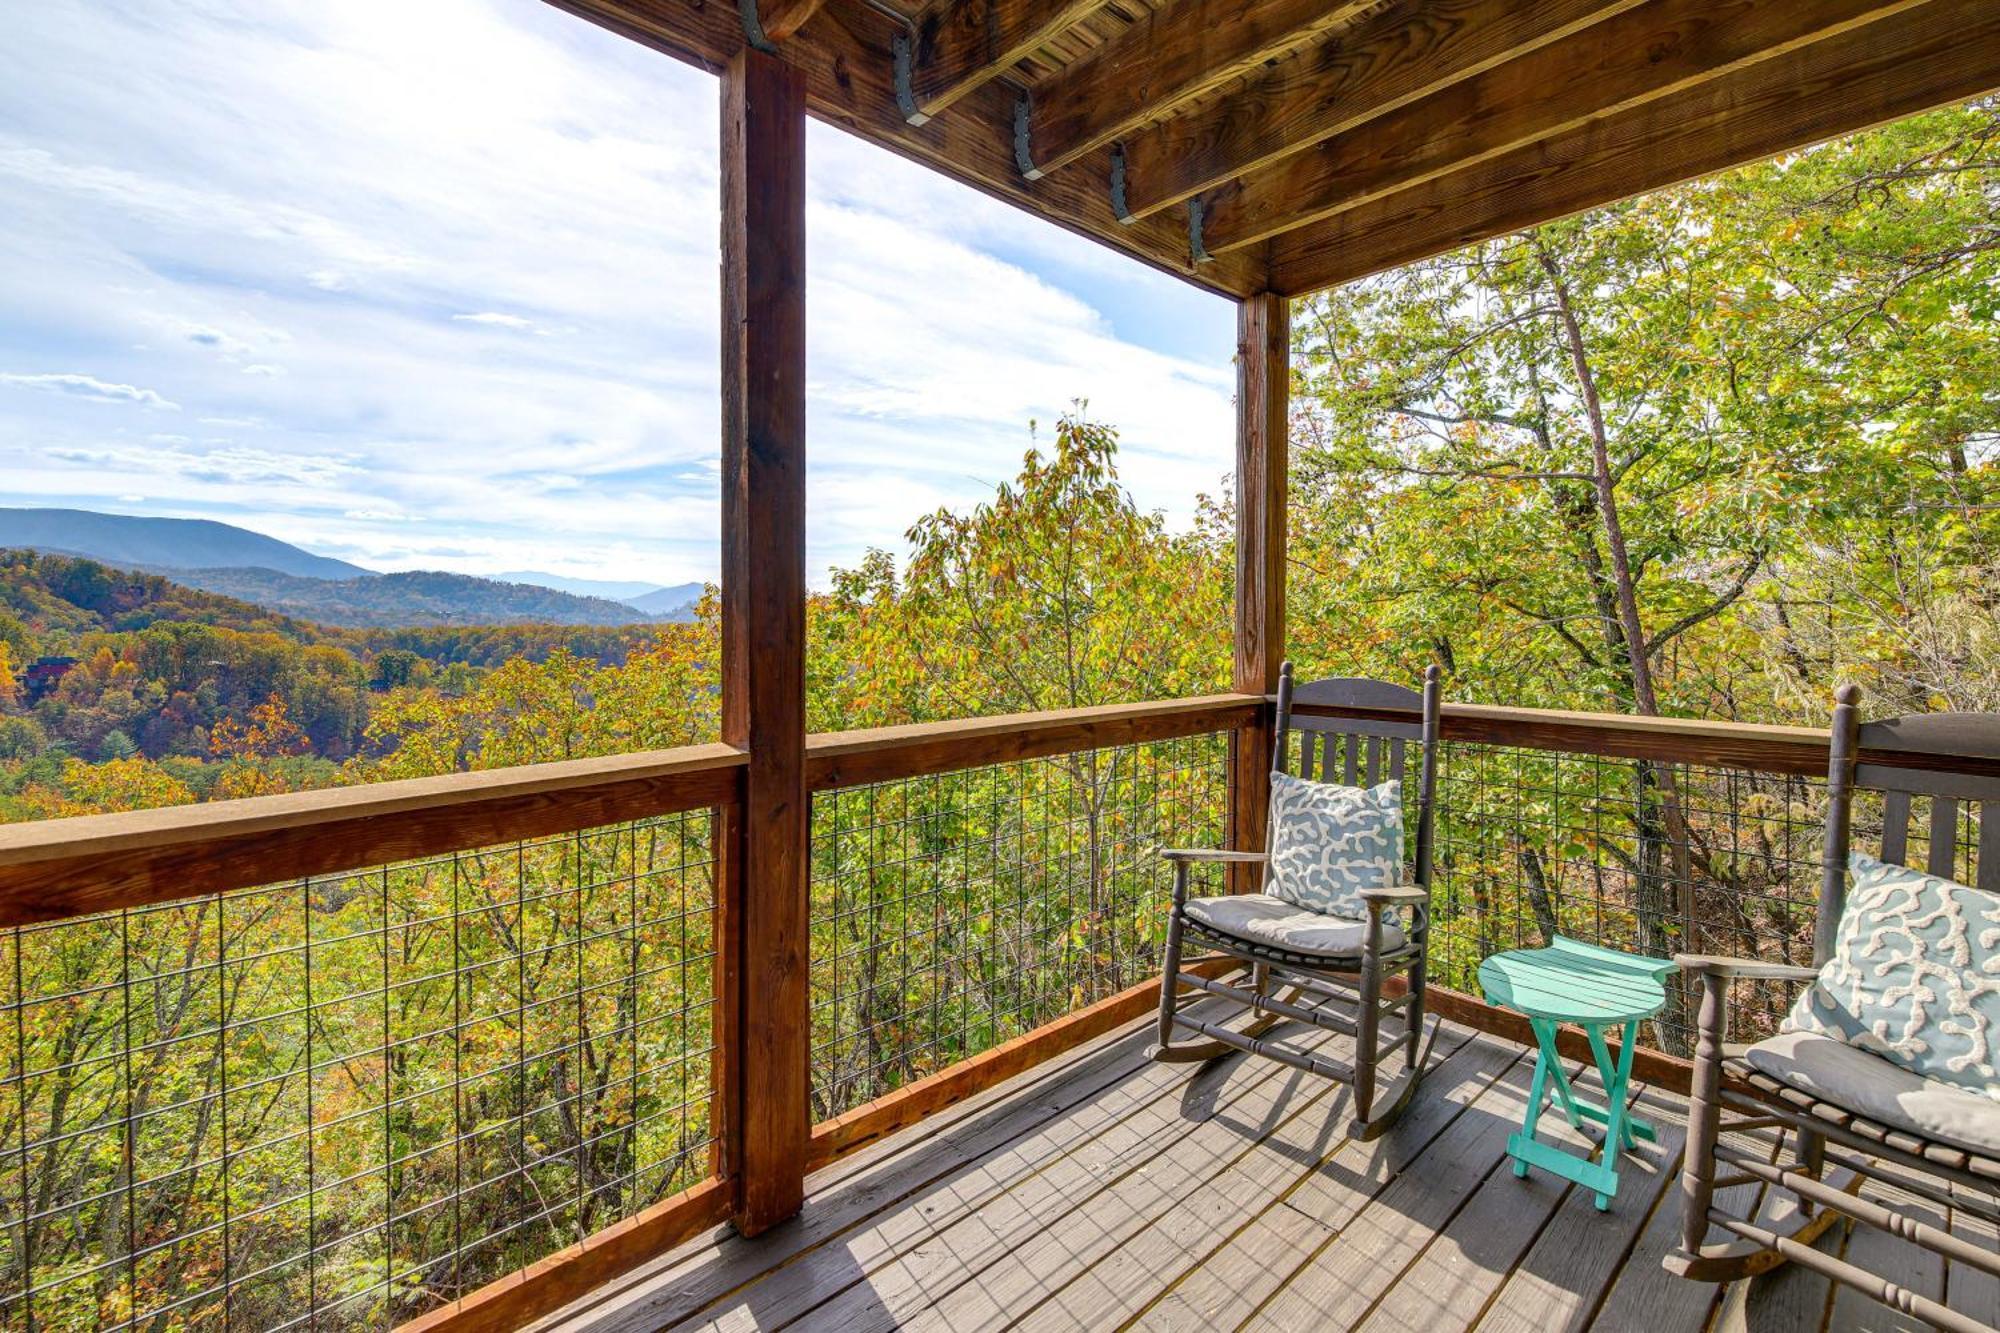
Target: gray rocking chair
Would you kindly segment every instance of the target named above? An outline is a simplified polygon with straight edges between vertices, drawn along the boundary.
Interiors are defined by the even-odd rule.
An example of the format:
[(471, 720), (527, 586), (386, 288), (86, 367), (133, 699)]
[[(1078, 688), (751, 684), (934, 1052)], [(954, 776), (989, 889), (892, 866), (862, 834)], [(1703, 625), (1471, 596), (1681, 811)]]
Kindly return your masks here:
[[(1206, 1062), (1240, 1049), (1353, 1085), (1354, 1115), (1347, 1132), (1364, 1141), (1381, 1135), (1409, 1103), (1429, 1056), (1423, 1039), (1440, 689), (1438, 668), (1427, 669), (1423, 694), (1376, 680), (1335, 678), (1293, 685), (1291, 664), (1282, 666), (1277, 703), (1274, 769), (1285, 773), (1296, 734), (1299, 776), (1372, 786), (1388, 778), (1404, 781), (1409, 742), (1421, 747), (1414, 825), (1414, 862), (1409, 882), (1362, 892), (1368, 918), (1359, 922), (1312, 914), (1260, 894), (1189, 898), (1189, 866), (1196, 863), (1256, 863), (1268, 866), (1268, 851), (1166, 850), (1177, 872), (1163, 971), (1158, 1041), (1150, 1053), (1161, 1061)], [(1287, 1019), (1355, 1037), (1354, 1060), (1346, 1067), (1264, 1037), (1269, 1028)], [(1182, 967), (1182, 951), (1189, 937), (1218, 954), (1250, 964), (1249, 982), (1217, 980)], [(1178, 1003), (1181, 986), (1233, 1002), (1255, 1016), (1240, 1030), (1182, 1011)], [(1376, 1091), (1380, 1058), (1401, 1048), (1406, 1062), (1400, 1086), (1378, 1103)], [(1364, 716), (1296, 715), (1295, 706), (1338, 707)], [(1399, 973), (1408, 979), (1403, 995), (1384, 1000), (1385, 981)], [(1200, 1034), (1205, 1040), (1175, 1045), (1176, 1027)], [(1383, 1042), (1381, 1021), (1399, 1014), (1392, 1040)], [(1419, 712), (1421, 722), (1396, 716)]]
[[(1881, 861), (1906, 861), (1914, 799), (1929, 806), (1927, 871), (1953, 879), (1961, 801), (1979, 806), (1976, 889), (2000, 895), (2000, 778), (1929, 768), (1857, 763), (1858, 750), (1892, 748), (1912, 756), (1935, 755), (2000, 760), (2000, 714), (1913, 715), (1857, 727), (1858, 688), (1846, 686), (1837, 691), (1830, 750), (1828, 809), (1813, 968), (1705, 956), (1676, 958), (1702, 989), (1683, 1175), (1681, 1246), (1664, 1261), (1668, 1270), (1699, 1281), (1730, 1281), (1792, 1261), (1938, 1327), (1975, 1333), (1994, 1327), (1812, 1247), (1811, 1240), (1843, 1216), (1883, 1229), (1953, 1262), (2000, 1277), (2000, 1252), (1855, 1193), (1868, 1176), (1943, 1208), (2000, 1222), (2000, 1104), (1928, 1081), (1885, 1059), (1813, 1033), (1784, 1034), (1746, 1049), (1724, 1046), (1728, 985), (1734, 979), (1811, 982), (1834, 947), (1846, 894), (1853, 795), (1856, 786), (1885, 793)], [(1715, 1189), (1762, 1182), (1771, 1198), (1756, 1219), (1739, 1219), (1712, 1206)], [(1726, 1131), (1770, 1128), (1783, 1131), (1793, 1150), (1780, 1162), (1719, 1140)], [(1940, 1138), (1937, 1097), (1951, 1098), (1953, 1134)]]

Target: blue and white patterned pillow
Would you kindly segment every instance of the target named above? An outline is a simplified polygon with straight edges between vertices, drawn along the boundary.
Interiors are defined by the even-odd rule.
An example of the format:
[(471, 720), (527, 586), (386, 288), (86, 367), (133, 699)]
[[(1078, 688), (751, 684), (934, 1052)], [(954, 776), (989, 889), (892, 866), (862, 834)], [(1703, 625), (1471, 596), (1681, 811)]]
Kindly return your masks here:
[(1782, 1028), (1820, 1033), (1881, 1056), (1921, 1076), (2000, 1100), (1996, 1045), (2000, 1045), (2000, 896), (1857, 853), (1848, 860), (1854, 879), (1845, 904), (1833, 952), (1786, 1019)]
[(1271, 776), (1269, 871), (1264, 888), (1267, 894), (1320, 913), (1357, 920), (1367, 917), (1360, 890), (1394, 886), (1403, 875), (1403, 833), (1400, 783), (1393, 780), (1368, 789), (1316, 782), (1276, 771)]

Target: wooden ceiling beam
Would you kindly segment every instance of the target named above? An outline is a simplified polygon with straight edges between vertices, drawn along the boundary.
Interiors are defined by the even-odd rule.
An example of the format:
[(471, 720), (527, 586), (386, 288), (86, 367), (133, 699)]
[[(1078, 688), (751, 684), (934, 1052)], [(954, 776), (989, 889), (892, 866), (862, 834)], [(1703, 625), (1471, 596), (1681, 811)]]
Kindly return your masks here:
[(1652, 0), (1556, 41), (1198, 197), (1200, 246), (1212, 255), (1235, 250), (1529, 143), (1559, 135), (1592, 119), (1620, 112), (1916, 7), (1925, 0)]
[[(1216, 102), (1128, 134), (1124, 140), (1125, 217), (1143, 219), (1252, 169), (1270, 163), (1636, 5), (1642, 0), (1542, 0), (1534, 5), (1508, 0), (1402, 0), (1323, 44), (1281, 61)], [(1110, 89), (1110, 101), (1125, 94)]]
[[(1126, 226), (1112, 212), (1108, 187), (1111, 169), (1108, 149), (1089, 155), (1069, 172), (1039, 181), (1026, 181), (1015, 166), (1010, 123), (1016, 96), (998, 82), (977, 88), (923, 127), (908, 126), (898, 109), (893, 86), (893, 43), (905, 26), (863, 4), (827, 3), (806, 27), (780, 46), (779, 57), (805, 70), (809, 115), (1203, 288), (1237, 297), (1263, 290), (1263, 261), (1253, 248), (1196, 271), (1189, 260), (1184, 226), (1169, 217)], [(746, 41), (736, 8), (697, 0), (547, 0), (552, 4), (713, 73)]]
[(1989, 0), (1931, 0), (1917, 8), (1563, 134), (1424, 182), (1279, 238), (1269, 246), (1273, 290), (1297, 295), (1340, 284), (1656, 189), (1766, 158), (2000, 89), (2000, 7)]
[(1177, 0), (1035, 84), (1030, 96), (1024, 153), (1035, 175), (1053, 171), (1294, 48), (1346, 26), (1381, 3), (1376, 0)]
[(914, 33), (897, 45), (896, 79), (899, 104), (910, 123), (919, 126), (976, 88), (1003, 73), (1100, 5), (1104, 0), (933, 0), (916, 19)]
[(759, 31), (766, 42), (774, 44), (789, 39), (818, 9), (824, 0), (742, 0), (746, 17), (754, 15)]

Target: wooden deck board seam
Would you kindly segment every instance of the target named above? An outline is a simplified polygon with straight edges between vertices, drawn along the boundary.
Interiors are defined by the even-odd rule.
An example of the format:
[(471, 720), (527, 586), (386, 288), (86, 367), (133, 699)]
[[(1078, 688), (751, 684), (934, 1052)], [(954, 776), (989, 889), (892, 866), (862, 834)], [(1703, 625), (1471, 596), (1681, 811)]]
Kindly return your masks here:
[[(1424, 1146), (1424, 1153), (1419, 1153), (1381, 1189), (1372, 1195), (1364, 1207), (1360, 1207), (1326, 1242), (1310, 1260), (1288, 1276), (1282, 1285), (1270, 1294), (1252, 1315), (1252, 1322), (1267, 1318), (1273, 1303), (1289, 1295), (1297, 1296), (1295, 1284), (1314, 1267), (1323, 1261), (1328, 1251), (1363, 1225), (1371, 1225), (1375, 1222), (1370, 1215), (1373, 1209), (1384, 1207), (1384, 1197), (1399, 1185), (1415, 1177), (1410, 1177), (1411, 1171), (1424, 1171), (1426, 1155), (1437, 1149), (1445, 1135), (1440, 1134)], [(1482, 1185), (1492, 1178), (1492, 1174), (1509, 1161), (1503, 1150), (1466, 1189), (1464, 1193), (1432, 1227), (1424, 1239), (1396, 1269), (1396, 1273), (1368, 1298), (1367, 1302), (1345, 1327), (1360, 1327), (1384, 1300), (1406, 1273), (1416, 1265), (1452, 1224), (1477, 1195)], [(1491, 1097), (1507, 1097), (1499, 1090), (1506, 1086), (1506, 1079), (1518, 1071), (1524, 1073), (1531, 1063), (1521, 1058), (1505, 1068), (1501, 1075), (1480, 1089), (1480, 1095), (1466, 1106), (1467, 1113)], [(1520, 1095), (1520, 1107), (1509, 1106), (1496, 1117), (1496, 1124), (1488, 1133), (1504, 1144), (1504, 1136), (1520, 1123), (1520, 1116), (1528, 1100), (1528, 1089), (1523, 1087), (1517, 1091)], [(1568, 1180), (1556, 1192), (1556, 1199), (1550, 1203), (1550, 1218), (1562, 1205), (1562, 1201), (1568, 1197)], [(1582, 1065), (1573, 1062), (1567, 1069), (1573, 1079), (1582, 1073)], [(1383, 1261), (1379, 1251), (1371, 1251), (1372, 1267), (1378, 1268)], [(1462, 1117), (1454, 1117), (1454, 1127)]]
[[(913, 1196), (955, 1172), (964, 1171), (1007, 1149), (1090, 1101), (1108, 1087), (1129, 1076), (1136, 1051), (1124, 1048), (1144, 1034), (1143, 1021), (1135, 1021), (1130, 1032), (1112, 1035), (1099, 1044), (1078, 1048), (1075, 1060), (1054, 1071), (1049, 1079), (1033, 1079), (1014, 1091), (1016, 1095), (1057, 1101), (1040, 1116), (1025, 1115), (1017, 1132), (933, 1174), (765, 1266), (693, 1308), (672, 1316), (674, 1322), (690, 1319), (773, 1275), (827, 1244), (893, 1210)], [(833, 1188), (862, 1189), (874, 1173), (889, 1174), (908, 1150), (895, 1137), (861, 1151), (854, 1159), (829, 1165), (822, 1174), (834, 1176)], [(657, 1290), (681, 1266), (715, 1259), (692, 1244), (682, 1263), (671, 1263), (640, 1281), (621, 1284), (618, 1290), (602, 1295), (583, 1311), (565, 1312), (561, 1321), (546, 1324), (550, 1330), (589, 1319), (591, 1311), (623, 1296), (643, 1297), (646, 1291)], [(973, 1099), (951, 1110), (924, 1143), (930, 1144), (986, 1114), (997, 1111), (990, 1128), (997, 1133), (1010, 1117), (1034, 1111), (1033, 1105), (1000, 1105), (1014, 1099), (1003, 1095), (988, 1103)], [(1079, 1086), (1068, 1104), (1059, 1103), (1073, 1079)], [(751, 1244), (731, 1235), (722, 1243), (733, 1249)], [(814, 1193), (824, 1198), (830, 1188), (824, 1182)]]
[[(1098, 1278), (1098, 1269), (1173, 1219), (1175, 1214), (1193, 1202), (1269, 1144), (1278, 1139), (1317, 1103), (1321, 1094), (1316, 1094), (1309, 1102), (1289, 1112), (1252, 1141), (1222, 1169), (1177, 1198), (1169, 1200), (1166, 1208), (1147, 1218), (1133, 1233), (1121, 1239), (1110, 1251), (1077, 1270), (1017, 1315), (1025, 1321), (1087, 1278)], [(1357, 1144), (1342, 1135), (1304, 1171), (1316, 1171)], [(1453, 1032), (1441, 1034), (1450, 1044), (1437, 1059), (1443, 1061), (1471, 1040), (1471, 1032)], [(1327, 1091), (1340, 1093), (1340, 1086), (1329, 1084)]]
[[(1422, 1161), (1425, 1153), (1435, 1148), (1441, 1140), (1515, 1071), (1524, 1068), (1528, 1062), (1523, 1058), (1517, 1058), (1484, 1084), (1472, 1099), (1398, 1171), (1369, 1195), (1357, 1209), (1277, 1285), (1258, 1302), (1240, 1327), (1247, 1327), (1265, 1318), (1272, 1304), (1287, 1295), (1301, 1275), (1319, 1263), (1327, 1251), (1357, 1226), (1369, 1208), (1378, 1205), (1382, 1196)], [(1500, 1118), (1518, 1124), (1518, 1112)]]
[[(1326, 1154), (1304, 1171), (1297, 1173), (1290, 1185), (1276, 1197), (1267, 1201), (1247, 1219), (1203, 1253), (1184, 1265), (1178, 1273), (1151, 1296), (1143, 1306), (1119, 1325), (1120, 1333), (1139, 1324), (1191, 1276), (1203, 1270), (1206, 1263), (1277, 1208), (1292, 1208), (1291, 1198), (1336, 1156), (1336, 1152)], [(1411, 1161), (1445, 1132), (1479, 1100), (1489, 1086), (1503, 1077), (1523, 1059), (1525, 1051), (1517, 1051), (1513, 1058), (1497, 1066), (1475, 1094), (1435, 1127), (1412, 1156)], [(1437, 1060), (1438, 1067), (1443, 1067), (1446, 1061), (1468, 1050), (1472, 1043), (1469, 1038)], [(1389, 1173), (1370, 1195), (1388, 1187), (1399, 1174), (1400, 1170)], [(1311, 1216), (1293, 1207), (1294, 1212), (1303, 1217)]]
[[(937, 1227), (868, 1267), (850, 1281), (829, 1292), (809, 1313), (826, 1318), (828, 1308), (865, 1282), (874, 1290), (873, 1280), (888, 1270), (902, 1265), (928, 1241), (933, 1242), (951, 1230), (978, 1217), (987, 1208), (1072, 1161), (1082, 1150), (1101, 1144), (1097, 1138), (1082, 1140), (1047, 1160), (1031, 1172), (1011, 1180), (992, 1197)], [(1106, 1165), (1113, 1173), (1098, 1178), (1085, 1196), (1087, 1200), (1103, 1195), (1149, 1162), (1140, 1151), (1141, 1143), (1117, 1151)], [(1255, 1070), (1248, 1080), (1232, 1090), (1230, 1100), (1251, 1099), (1289, 1071), (1274, 1062), (1259, 1062), (1270, 1066), (1261, 1069), (1239, 1059), (1221, 1063), (1231, 1070)], [(1183, 1076), (1175, 1078), (1117, 1122), (1121, 1130), (1184, 1090), (1189, 1081)], [(935, 1309), (977, 1275), (970, 1274), (944, 1290), (930, 1293), (925, 1310)], [(1335, 1039), (1337, 1034), (1307, 1034), (1314, 1038), (1314, 1049)], [(1064, 1216), (1082, 1205), (1078, 1202), (1057, 1216)], [(1213, 1111), (1199, 1123), (1213, 1124)], [(1332, 1092), (1338, 1085), (1329, 1085), (1321, 1093)], [(957, 1256), (947, 1245), (947, 1253)]]

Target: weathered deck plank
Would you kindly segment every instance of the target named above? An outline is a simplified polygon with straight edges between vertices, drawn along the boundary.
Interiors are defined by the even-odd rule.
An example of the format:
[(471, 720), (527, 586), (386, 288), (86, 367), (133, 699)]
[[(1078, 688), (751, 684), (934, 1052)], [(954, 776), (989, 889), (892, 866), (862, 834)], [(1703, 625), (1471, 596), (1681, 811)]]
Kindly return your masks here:
[[(1495, 1159), (1475, 1193), (1388, 1290), (1359, 1327), (1372, 1333), (1416, 1333), (1433, 1328), (1462, 1326), (1484, 1309), (1566, 1195), (1569, 1183), (1542, 1171), (1531, 1171), (1527, 1179), (1517, 1179), (1507, 1158)], [(1544, 1116), (1540, 1129), (1550, 1140), (1576, 1152), (1588, 1151), (1592, 1141), (1568, 1126), (1558, 1113)]]
[(1508, 1136), (1518, 1128), (1527, 1103), (1531, 1071), (1526, 1061), (1514, 1065), (1481, 1098), (1346, 1226), (1337, 1231), (1328, 1247), (1295, 1272), (1246, 1327), (1277, 1330), (1354, 1327), (1437, 1232), (1446, 1225), (1483, 1182)]
[[(1649, 1326), (1668, 1329), (1706, 1327), (1717, 1301), (1719, 1288), (1712, 1284), (1690, 1282), (1668, 1273), (1663, 1267), (1664, 1257), (1678, 1246), (1680, 1227), (1679, 1199), (1671, 1180), (1654, 1204), (1652, 1217), (1614, 1281), (1590, 1328), (1600, 1333), (1612, 1333)], [(1753, 1216), (1761, 1200), (1763, 1186), (1754, 1183), (1734, 1186), (1716, 1192), (1715, 1206), (1737, 1216)], [(1759, 1135), (1729, 1135), (1729, 1139), (1742, 1147), (1753, 1141), (1766, 1150), (1767, 1158), (1776, 1154), (1774, 1136), (1762, 1131)]]
[[(1042, 1276), (1064, 1265), (1081, 1265), (1103, 1235), (1123, 1235), (1154, 1191), (1200, 1182), (1244, 1150), (1255, 1128), (1296, 1097), (1324, 1106), (1337, 1088), (1270, 1061), (1225, 1061), (1203, 1072), (1182, 1097), (1162, 1096), (1140, 1106), (1046, 1169), (939, 1229), (932, 1242), (908, 1250), (815, 1308), (815, 1317), (850, 1333), (892, 1329), (936, 1319), (955, 1300), (964, 1306), (948, 1320), (954, 1330), (1004, 1324), (1011, 1301), (1033, 1302)], [(747, 1327), (725, 1321), (723, 1328)]]
[[(545, 1323), (537, 1333), (629, 1333), (673, 1327), (870, 1330), (1352, 1328), (1388, 1333), (1584, 1328), (1700, 1333), (1706, 1328), (1821, 1333), (1827, 1326), (1888, 1327), (1882, 1306), (1839, 1298), (1813, 1276), (1791, 1267), (1726, 1292), (1667, 1276), (1659, 1262), (1676, 1237), (1676, 1200), (1670, 1188), (1682, 1144), (1683, 1102), (1654, 1088), (1640, 1094), (1662, 1142), (1626, 1159), (1613, 1211), (1599, 1215), (1588, 1193), (1538, 1172), (1516, 1180), (1503, 1149), (1523, 1110), (1533, 1060), (1516, 1045), (1448, 1026), (1424, 1089), (1395, 1130), (1370, 1145), (1347, 1141), (1348, 1090), (1267, 1061), (1233, 1057), (1201, 1069), (1146, 1061), (1147, 1023), (1139, 1023), (865, 1149), (812, 1178), (806, 1213), (752, 1242), (719, 1233), (662, 1257), (645, 1273)], [(1889, 1265), (1956, 1307), (1982, 1315), (2000, 1299), (2000, 1281), (1898, 1252), (1888, 1236), (1834, 1231), (1822, 1244)], [(1991, 1226), (1954, 1208), (1948, 1221), (1963, 1233), (1992, 1240)], [(1737, 1187), (1725, 1202), (1748, 1212), (1757, 1204), (1755, 1188)], [(1543, 1130), (1577, 1139), (1552, 1112)], [(1322, 1048), (1337, 1059), (1348, 1043), (1326, 1036)]]
[(1675, 1175), (1686, 1131), (1678, 1100), (1648, 1090), (1635, 1097), (1635, 1109), (1657, 1128), (1657, 1144), (1638, 1143), (1636, 1150), (1624, 1153), (1619, 1170), (1619, 1191), (1607, 1213), (1596, 1210), (1590, 1190), (1573, 1188), (1477, 1326), (1481, 1333), (1531, 1333), (1587, 1327), (1650, 1216), (1652, 1208)]
[(1287, 1192), (1270, 1200), (1256, 1219), (1197, 1262), (1187, 1262), (1136, 1324), (1152, 1330), (1236, 1329), (1262, 1306), (1291, 1274), (1303, 1268), (1373, 1198), (1392, 1183), (1503, 1076), (1523, 1063), (1525, 1053), (1489, 1038), (1477, 1038), (1437, 1067), (1404, 1121), (1352, 1164), (1334, 1160), (1306, 1175)]
[[(1167, 1206), (1105, 1257), (1070, 1277), (1041, 1303), (1014, 1313), (1023, 1328), (1114, 1328), (1142, 1310), (1157, 1291), (1163, 1276), (1186, 1268), (1190, 1257), (1199, 1261), (1307, 1175), (1337, 1160), (1356, 1164), (1368, 1154), (1369, 1146), (1348, 1139), (1343, 1131), (1348, 1091), (1343, 1088), (1329, 1114), (1293, 1114), (1229, 1166), (1188, 1195), (1167, 1199)], [(1477, 1056), (1456, 1064), (1451, 1062), (1473, 1034), (1452, 1029), (1439, 1037), (1436, 1069), (1444, 1078), (1472, 1065)], [(1485, 1058), (1484, 1067), (1498, 1066), (1498, 1051)]]

